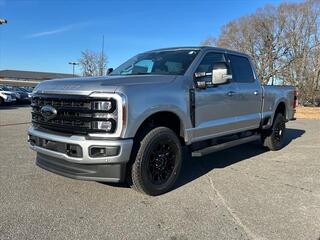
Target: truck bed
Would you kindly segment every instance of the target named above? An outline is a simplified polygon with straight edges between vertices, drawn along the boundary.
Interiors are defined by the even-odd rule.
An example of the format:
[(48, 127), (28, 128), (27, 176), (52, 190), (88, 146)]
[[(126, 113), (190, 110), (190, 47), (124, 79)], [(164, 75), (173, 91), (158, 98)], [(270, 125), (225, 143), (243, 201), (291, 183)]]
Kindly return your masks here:
[(262, 86), (263, 90), (263, 96), (264, 96), (263, 100), (262, 113), (263, 117), (265, 117), (269, 115), (274, 111), (278, 104), (281, 100), (285, 102), (286, 106), (286, 116), (285, 116), (287, 120), (291, 120), (294, 119), (294, 115), (295, 111), (294, 108), (295, 88), (294, 86), (270, 85), (264, 85)]

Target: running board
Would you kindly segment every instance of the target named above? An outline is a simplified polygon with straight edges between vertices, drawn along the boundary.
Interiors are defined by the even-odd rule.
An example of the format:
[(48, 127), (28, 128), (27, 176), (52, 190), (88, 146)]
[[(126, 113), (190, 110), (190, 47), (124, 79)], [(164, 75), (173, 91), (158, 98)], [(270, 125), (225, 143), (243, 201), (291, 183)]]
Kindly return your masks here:
[(232, 147), (246, 143), (260, 139), (260, 135), (256, 134), (248, 137), (246, 137), (231, 141), (212, 146), (192, 152), (192, 157), (201, 157), (211, 153), (226, 149)]

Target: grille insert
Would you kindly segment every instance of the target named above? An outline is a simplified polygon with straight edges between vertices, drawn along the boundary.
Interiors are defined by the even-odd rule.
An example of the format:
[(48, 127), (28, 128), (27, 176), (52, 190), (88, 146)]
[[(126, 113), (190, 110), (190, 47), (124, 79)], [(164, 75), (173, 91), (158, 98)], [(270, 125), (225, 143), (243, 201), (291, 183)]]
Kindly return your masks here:
[[(34, 95), (31, 102), (32, 112), (32, 122), (35, 127), (61, 132), (82, 134), (95, 133), (105, 133), (106, 131), (93, 128), (93, 121), (106, 121), (113, 120), (115, 125), (116, 123), (113, 119), (116, 117), (116, 108), (112, 108), (110, 111), (100, 110), (95, 110), (94, 107), (95, 102), (100, 101), (106, 101), (106, 99), (93, 98), (78, 96), (67, 96), (59, 95), (61, 96), (39, 95)], [(41, 113), (41, 108), (47, 105), (54, 107), (57, 111), (56, 117), (52, 119), (46, 119)], [(107, 113), (106, 118), (96, 118), (97, 113)], [(113, 106), (116, 106), (116, 101), (113, 99), (107, 99), (107, 100), (112, 102)], [(114, 132), (116, 126), (113, 129)]]

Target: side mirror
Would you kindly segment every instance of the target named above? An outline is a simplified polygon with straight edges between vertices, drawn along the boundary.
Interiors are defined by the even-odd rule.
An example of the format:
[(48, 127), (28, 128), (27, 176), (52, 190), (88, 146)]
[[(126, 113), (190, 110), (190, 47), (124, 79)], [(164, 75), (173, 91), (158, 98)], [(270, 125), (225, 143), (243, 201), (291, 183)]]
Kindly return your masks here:
[(109, 75), (112, 71), (113, 73), (113, 68), (108, 68), (107, 71), (107, 75)]
[(200, 89), (204, 89), (208, 86), (206, 85), (210, 85), (210, 81), (209, 83), (202, 79), (202, 78), (207, 76), (211, 76), (212, 73), (201, 72), (197, 72), (195, 73), (194, 74), (194, 78), (197, 79), (196, 83), (196, 87)]
[(228, 75), (227, 72), (227, 65), (224, 63), (216, 63), (213, 65), (212, 76), (212, 83), (213, 85), (217, 85), (226, 83), (230, 80), (232, 79), (232, 75)]

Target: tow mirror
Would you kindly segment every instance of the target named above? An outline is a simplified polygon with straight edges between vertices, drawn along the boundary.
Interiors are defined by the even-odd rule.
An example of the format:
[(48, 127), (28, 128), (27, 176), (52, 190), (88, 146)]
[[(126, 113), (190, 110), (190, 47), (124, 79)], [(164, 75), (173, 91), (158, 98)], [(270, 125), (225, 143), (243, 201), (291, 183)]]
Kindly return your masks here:
[(227, 65), (224, 63), (216, 63), (213, 65), (212, 74), (212, 83), (213, 85), (217, 85), (226, 83), (230, 80), (232, 79), (232, 75), (228, 75), (227, 72), (228, 72)]
[[(214, 63), (212, 70), (212, 72), (197, 72), (194, 74), (194, 78), (200, 80), (196, 80), (197, 87), (201, 89), (205, 89), (207, 86), (218, 85), (226, 83), (230, 80), (232, 79), (232, 75), (228, 75), (228, 68), (225, 62), (218, 62), (218, 63)], [(206, 80), (202, 78), (207, 77), (207, 76), (211, 76), (211, 79), (206, 78)]]
[(107, 75), (108, 75), (113, 72), (113, 68), (108, 68), (107, 71)]

